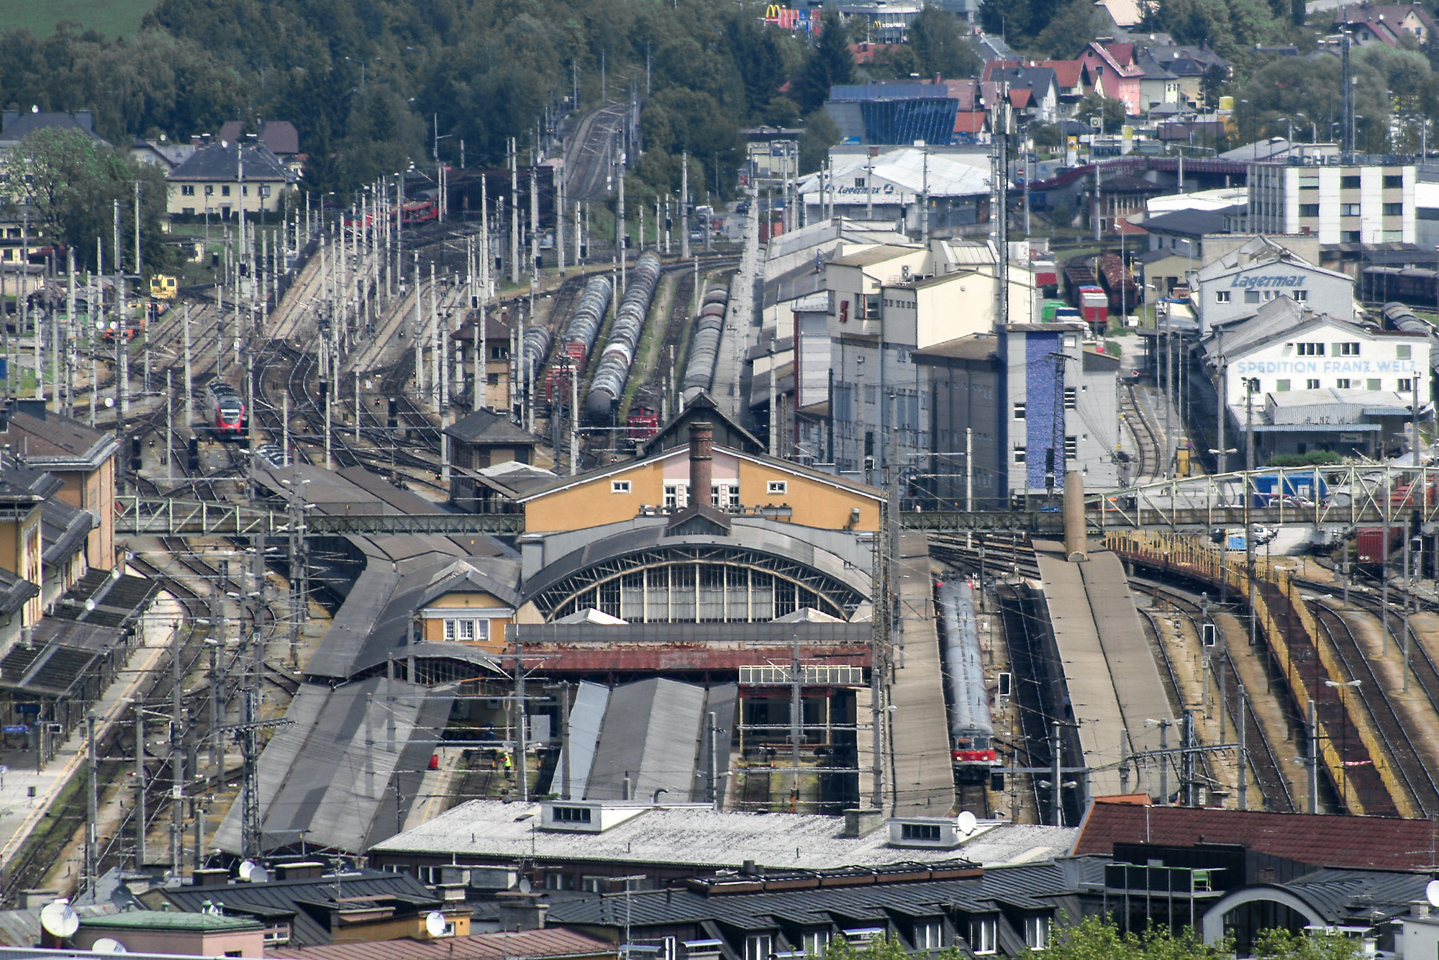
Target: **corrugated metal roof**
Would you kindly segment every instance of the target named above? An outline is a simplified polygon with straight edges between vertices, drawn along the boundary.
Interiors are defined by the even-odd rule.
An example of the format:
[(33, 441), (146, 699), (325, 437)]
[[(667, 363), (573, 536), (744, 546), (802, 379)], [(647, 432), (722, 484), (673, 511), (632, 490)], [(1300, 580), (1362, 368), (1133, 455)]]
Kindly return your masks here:
[(1020, 857), (1035, 858), (1034, 850), (1043, 846), (1050, 857), (1067, 852), (1078, 832), (1075, 828), (1042, 827), (986, 822), (960, 847), (953, 849), (892, 847), (886, 829), (856, 838), (846, 836), (843, 817), (781, 813), (717, 812), (692, 806), (656, 806), (601, 833), (575, 833), (545, 830), (539, 826), (539, 805), (475, 799), (455, 807), (432, 820), (375, 845), (373, 854), (453, 855), (469, 862), (504, 862), (521, 857), (550, 860), (740, 868), (747, 859), (770, 871), (821, 870), (850, 866), (869, 868), (908, 863), (931, 865), (977, 862), (989, 866)]
[[(396, 832), (400, 816), (413, 802), (413, 791), (402, 791), (396, 781), (403, 771), (422, 769), (445, 725), (452, 692), (379, 677), (332, 689), (304, 684), (286, 716), (296, 723), (281, 730), (261, 754), (260, 769), (263, 846), (268, 848), (296, 844), (303, 833), (308, 843), (358, 853)], [(233, 806), (215, 835), (215, 844), (226, 851), (238, 851), (240, 840), (240, 806)]]
[(569, 930), (547, 929), (481, 934), (424, 941), (409, 938), (369, 943), (350, 943), (300, 949), (268, 949), (265, 956), (290, 960), (525, 960), (529, 958), (592, 958), (617, 956), (617, 946)]
[(624, 799), (625, 781), (630, 781), (630, 797), (648, 798), (661, 788), (676, 797), (688, 797), (693, 785), (700, 717), (704, 702), (704, 688), (662, 678), (653, 678), (616, 688), (611, 693), (584, 796), (593, 799)]
[[(574, 797), (584, 797), (609, 697), (609, 689), (605, 686), (587, 681), (581, 681), (572, 706), (569, 719), (570, 777), (570, 790), (564, 795)], [(563, 777), (564, 762), (563, 757), (557, 767), (557, 777)], [(559, 789), (564, 794), (562, 781)]]

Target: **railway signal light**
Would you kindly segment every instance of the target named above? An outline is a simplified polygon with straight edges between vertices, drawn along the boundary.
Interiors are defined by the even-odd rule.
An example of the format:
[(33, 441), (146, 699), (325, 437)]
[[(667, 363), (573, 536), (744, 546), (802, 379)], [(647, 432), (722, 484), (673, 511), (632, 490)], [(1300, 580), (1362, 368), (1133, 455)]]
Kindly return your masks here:
[(132, 471), (138, 473), (142, 466), (142, 439), (138, 436), (131, 436), (131, 467)]
[(1206, 622), (1201, 625), (1202, 644), (1206, 647), (1212, 647), (1216, 646), (1217, 640), (1217, 625), (1211, 622)]
[(398, 427), (397, 406), (397, 398), (391, 397), (387, 399), (387, 425), (389, 429), (394, 429)]
[(198, 437), (192, 437), (188, 439), (187, 452), (187, 467), (191, 472), (200, 470), (199, 441)]

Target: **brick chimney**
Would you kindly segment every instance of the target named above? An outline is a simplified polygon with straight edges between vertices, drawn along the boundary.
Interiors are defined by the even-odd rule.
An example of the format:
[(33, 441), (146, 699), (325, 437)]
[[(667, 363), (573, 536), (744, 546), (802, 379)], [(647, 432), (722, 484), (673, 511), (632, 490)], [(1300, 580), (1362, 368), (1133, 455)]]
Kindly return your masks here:
[(708, 422), (698, 421), (690, 424), (690, 444), (689, 449), (690, 471), (690, 505), (709, 505), (711, 501), (713, 461), (713, 433), (712, 424)]

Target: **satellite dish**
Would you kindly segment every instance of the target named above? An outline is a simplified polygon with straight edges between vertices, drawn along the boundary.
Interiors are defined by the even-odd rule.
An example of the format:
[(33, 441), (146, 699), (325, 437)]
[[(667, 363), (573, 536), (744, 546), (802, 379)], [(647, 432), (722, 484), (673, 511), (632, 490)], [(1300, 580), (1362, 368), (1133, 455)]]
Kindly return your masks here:
[(127, 952), (126, 947), (118, 941), (109, 937), (101, 937), (94, 942), (90, 949), (93, 953), (110, 954), (122, 954)]
[(54, 937), (65, 939), (74, 935), (79, 928), (79, 917), (67, 899), (59, 899), (45, 906), (41, 911), (40, 917), (43, 929)]
[(1425, 893), (1427, 901), (1432, 905), (1439, 906), (1439, 880), (1434, 880), (1427, 883)]
[(530, 879), (524, 878), (519, 881), (519, 888), (522, 893), (527, 894), (532, 893), (532, 885)]
[(957, 827), (960, 833), (967, 836), (973, 833), (977, 827), (977, 817), (971, 812), (966, 810), (961, 812), (958, 816), (957, 821)]
[(427, 933), (432, 937), (438, 937), (444, 935), (446, 928), (446, 921), (444, 915), (438, 911), (431, 911), (426, 917), (425, 921)]
[(243, 860), (238, 867), (238, 873), (239, 879), (246, 882), (250, 882), (254, 873), (258, 866), (256, 863), (250, 860)]

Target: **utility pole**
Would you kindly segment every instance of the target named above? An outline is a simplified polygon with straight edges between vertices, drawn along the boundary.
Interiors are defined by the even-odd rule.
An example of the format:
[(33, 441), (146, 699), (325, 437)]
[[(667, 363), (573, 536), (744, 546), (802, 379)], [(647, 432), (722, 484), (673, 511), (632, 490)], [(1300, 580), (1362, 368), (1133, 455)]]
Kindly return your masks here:
[(519, 637), (519, 629), (516, 625), (516, 670), (515, 674), (516, 704), (516, 717), (515, 765), (520, 803), (528, 802), (527, 768), (526, 755), (527, 748), (525, 674), (523, 643)]
[(120, 202), (117, 198), (113, 203), (114, 233), (114, 255), (117, 322), (115, 330), (117, 351), (119, 355), (117, 383), (118, 403), (118, 414), (116, 428), (117, 435), (123, 435), (125, 422), (128, 416), (129, 398), (128, 369), (128, 320), (126, 313), (125, 283), (122, 265)]
[(85, 885), (87, 890), (93, 891), (98, 877), (98, 765), (95, 727), (96, 723), (94, 714), (86, 716), (87, 734), (87, 810), (85, 852)]
[(689, 221), (688, 157), (686, 150), (682, 154), (682, 175), (681, 194), (679, 202), (681, 218), (681, 258), (686, 259), (690, 258)]
[(138, 872), (143, 870), (147, 861), (146, 838), (147, 815), (146, 800), (145, 731), (145, 721), (143, 709), (140, 703), (136, 702), (134, 706), (135, 713), (134, 804), (134, 811), (136, 819), (135, 840), (134, 869)]
[(510, 138), (509, 147), (509, 161), (511, 185), (510, 195), (511, 257), (510, 271), (512, 285), (518, 286), (520, 279), (520, 244), (517, 159), (517, 138)]

